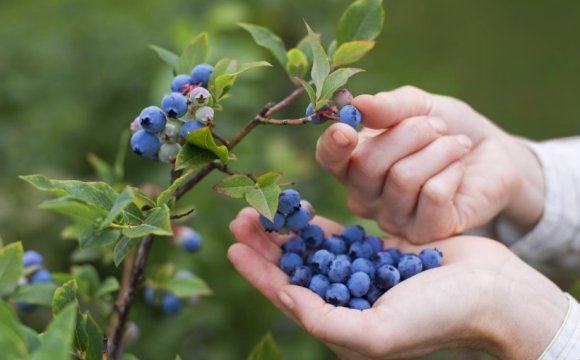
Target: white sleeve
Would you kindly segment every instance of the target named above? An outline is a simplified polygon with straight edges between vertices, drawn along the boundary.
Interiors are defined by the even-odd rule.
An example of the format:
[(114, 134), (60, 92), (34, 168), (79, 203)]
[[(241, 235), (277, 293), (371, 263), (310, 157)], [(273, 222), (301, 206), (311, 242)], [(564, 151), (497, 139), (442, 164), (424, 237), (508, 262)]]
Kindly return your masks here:
[(538, 360), (576, 360), (580, 359), (580, 305), (573, 297), (568, 294), (566, 294), (569, 299), (569, 306), (567, 314), (560, 329)]

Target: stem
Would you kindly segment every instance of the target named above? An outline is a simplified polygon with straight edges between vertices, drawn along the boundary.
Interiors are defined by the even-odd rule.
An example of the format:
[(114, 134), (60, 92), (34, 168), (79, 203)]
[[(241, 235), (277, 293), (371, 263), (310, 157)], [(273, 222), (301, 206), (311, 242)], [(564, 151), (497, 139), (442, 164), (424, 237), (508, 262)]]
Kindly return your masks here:
[(229, 147), (229, 141), (224, 137), (216, 133), (212, 130), (212, 136), (218, 140), (224, 145), (227, 147)]
[(185, 213), (175, 215), (171, 215), (170, 218), (171, 220), (175, 220), (180, 219), (187, 216), (191, 214), (195, 211), (195, 209), (191, 209)]
[(114, 306), (115, 311), (112, 315), (110, 323), (110, 327), (108, 333), (113, 335), (117, 319), (117, 315), (119, 311), (117, 304), (122, 303), (124, 294), (126, 293), (129, 286), (129, 282), (131, 274), (133, 267), (135, 256), (135, 249), (132, 249), (127, 256), (123, 263), (123, 274), (122, 279), (121, 288), (118, 294), (118, 298)]
[(257, 178), (251, 173), (238, 172), (230, 169), (227, 166), (221, 165), (218, 167), (217, 168), (218, 170), (230, 175), (243, 175), (248, 177), (254, 181), (255, 182), (257, 182)]
[(260, 125), (261, 124), (282, 125), (302, 125), (308, 123), (310, 123), (315, 115), (312, 115), (298, 119), (286, 119), (282, 120), (266, 118), (261, 117), (259, 120)]
[(108, 360), (108, 353), (109, 355), (108, 348), (108, 339), (106, 334), (104, 334), (103, 337), (103, 345), (102, 356), (102, 360)]

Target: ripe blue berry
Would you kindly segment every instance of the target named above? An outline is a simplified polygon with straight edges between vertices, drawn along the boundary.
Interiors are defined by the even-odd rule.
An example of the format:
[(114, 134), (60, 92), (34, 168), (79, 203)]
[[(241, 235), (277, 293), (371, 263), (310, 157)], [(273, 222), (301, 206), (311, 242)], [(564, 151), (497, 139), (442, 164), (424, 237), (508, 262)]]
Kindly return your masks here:
[(364, 241), (370, 244), (373, 249), (374, 254), (375, 253), (382, 252), (384, 248), (384, 245), (382, 241), (379, 237), (375, 236), (368, 236)]
[(377, 267), (384, 265), (390, 265), (395, 266), (395, 262), (392, 257), (388, 252), (378, 252), (371, 257), (371, 260), (376, 269)]
[(32, 304), (25, 303), (21, 302), (17, 302), (16, 304), (17, 308), (23, 312), (28, 313), (34, 311), (37, 307), (36, 305)]
[(347, 280), (350, 275), (351, 271), (351, 266), (350, 262), (346, 260), (341, 258), (337, 259), (335, 258), (330, 264), (329, 268), (328, 275), (329, 280), (333, 283), (343, 283)]
[(293, 253), (286, 253), (281, 256), (281, 257), (279, 261), (279, 266), (285, 273), (289, 274), (296, 268), (303, 265), (303, 261), (301, 257), (297, 254)]
[(345, 228), (342, 233), (342, 236), (348, 245), (350, 245), (356, 242), (363, 241), (366, 235), (366, 230), (365, 232), (364, 228), (358, 225), (352, 225)]
[(352, 266), (352, 261), (350, 257), (346, 254), (339, 254), (335, 256), (335, 259), (343, 259), (350, 263)]
[(51, 273), (47, 270), (43, 269), (40, 269), (34, 273), (31, 279), (31, 283), (35, 284), (40, 283), (47, 283), (52, 282), (52, 277)]
[(378, 287), (384, 290), (387, 290), (398, 284), (400, 282), (401, 278), (399, 271), (394, 267), (390, 265), (382, 265), (376, 269), (375, 274), (375, 280)]
[(303, 198), (300, 202), (300, 207), (302, 207), (306, 209), (308, 211), (310, 219), (312, 221), (315, 216), (315, 210), (313, 206), (307, 200), (303, 200)]
[(211, 96), (208, 90), (202, 87), (198, 87), (193, 89), (190, 93), (190, 99), (192, 103), (196, 106), (202, 107), (208, 105)]
[(207, 88), (210, 77), (214, 69), (212, 65), (205, 63), (197, 65), (193, 68), (191, 74), (191, 80), (194, 85), (199, 85), (199, 83), (203, 83), (200, 85)]
[(295, 190), (289, 189), (283, 191), (279, 194), (278, 201), (278, 211), (285, 215), (287, 215), (293, 212), (299, 208), (301, 199), (299, 193)]
[(404, 280), (409, 278), (421, 272), (423, 268), (422, 262), (419, 257), (413, 254), (404, 254), (400, 259), (398, 265), (398, 269), (401, 275), (401, 279)]
[(214, 112), (213, 108), (207, 106), (203, 106), (196, 111), (195, 115), (195, 119), (198, 121), (205, 123), (212, 121), (214, 117)]
[(324, 233), (321, 227), (315, 224), (309, 224), (309, 226), (301, 231), (300, 235), (304, 240), (308, 249), (315, 249), (319, 247), (323, 243), (324, 239)]
[(329, 279), (325, 275), (319, 274), (315, 274), (312, 278), (310, 283), (308, 287), (309, 289), (317, 294), (324, 299), (325, 299), (326, 293), (330, 283)]
[(291, 284), (300, 286), (304, 287), (308, 287), (309, 284), (311, 280), (311, 272), (308, 266), (299, 266), (295, 268), (294, 268), (290, 274), (289, 273), (290, 276)]
[(371, 305), (373, 304), (383, 295), (384, 291), (380, 289), (372, 283), (371, 286), (365, 297), (369, 302)]
[(370, 309), (371, 305), (368, 300), (361, 298), (351, 298), (348, 305), (349, 308), (357, 310), (363, 310)]
[(336, 255), (342, 254), (346, 254), (347, 252), (347, 247), (345, 242), (342, 238), (338, 236), (332, 235), (324, 242), (322, 247), (327, 250), (335, 254)]
[(284, 226), (286, 220), (283, 214), (276, 212), (273, 223), (272, 221), (271, 221), (261, 214), (259, 216), (259, 221), (263, 228), (264, 228), (266, 232), (270, 232), (274, 231), (276, 232), (283, 226)]
[(364, 241), (359, 241), (357, 242), (356, 242), (351, 245), (348, 253), (351, 258), (355, 259), (360, 257), (370, 259), (373, 254), (373, 249), (370, 244)]
[(186, 121), (188, 122), (184, 123), (181, 129), (181, 134), (184, 139), (187, 139), (187, 134), (199, 129), (200, 129), (206, 126), (206, 125), (201, 123), (197, 121)]
[(183, 116), (187, 113), (188, 108), (187, 99), (182, 95), (175, 92), (165, 95), (162, 100), (161, 105), (168, 117), (173, 118), (179, 118)]
[(351, 269), (351, 273), (362, 272), (366, 273), (369, 277), (369, 278), (373, 279), (374, 278), (375, 268), (373, 264), (369, 259), (361, 258), (357, 258), (352, 262)]
[(424, 270), (435, 268), (441, 266), (442, 258), (443, 254), (439, 250), (435, 249), (425, 249), (418, 255), (422, 263)]
[(31, 250), (24, 252), (23, 257), (24, 268), (25, 267), (26, 267), (38, 265), (42, 265), (43, 263), (43, 257), (37, 252), (33, 250)]
[(347, 281), (347, 286), (350, 292), (353, 297), (361, 297), (365, 295), (368, 291), (371, 285), (371, 281), (369, 276), (363, 272), (357, 272), (353, 273)]
[(346, 105), (340, 109), (339, 114), (339, 122), (347, 124), (356, 129), (360, 124), (362, 120), (362, 115), (358, 109), (351, 105)]
[(153, 134), (147, 132), (143, 130), (139, 130), (132, 135), (131, 141), (131, 145), (133, 152), (140, 156), (147, 157), (154, 157), (160, 151), (161, 144), (158, 138)]
[(155, 294), (153, 289), (151, 288), (146, 288), (144, 291), (144, 295), (145, 301), (149, 304), (153, 305), (155, 302)]
[(397, 266), (399, 261), (399, 260), (402, 256), (403, 255), (399, 249), (395, 248), (389, 248), (389, 249), (384, 250), (390, 254), (394, 261), (394, 264), (392, 265)]
[(326, 298), (327, 303), (337, 306), (345, 306), (349, 303), (350, 299), (350, 293), (348, 289), (344, 284), (340, 283), (334, 283), (329, 286), (327, 290), (325, 298)]
[(353, 97), (351, 93), (346, 89), (339, 89), (333, 94), (332, 99), (335, 105), (341, 108), (347, 105), (351, 105), (352, 103)]
[(199, 233), (192, 229), (186, 226), (178, 228), (176, 240), (177, 239), (183, 249), (187, 252), (194, 252), (198, 251), (201, 247), (202, 243), (202, 239)]
[(289, 239), (284, 245), (283, 243), (282, 249), (284, 253), (288, 253), (290, 252), (295, 253), (301, 256), (305, 253), (306, 249), (306, 245), (304, 241), (301, 237), (297, 236), (294, 236)]
[(158, 155), (160, 161), (167, 163), (171, 163), (175, 162), (176, 159), (179, 152), (181, 148), (181, 145), (177, 143), (165, 143), (161, 145)]
[(307, 210), (303, 208), (298, 209), (286, 216), (286, 226), (289, 230), (294, 231), (300, 231), (307, 228), (309, 225), (309, 215)]
[(165, 114), (162, 109), (155, 106), (149, 106), (142, 111), (139, 116), (140, 120), (140, 124), (143, 129), (148, 132), (154, 134), (159, 132), (163, 130), (167, 122)]
[(326, 275), (328, 275), (330, 264), (335, 258), (334, 254), (326, 250), (322, 249), (315, 252), (312, 261), (312, 265), (316, 273), (320, 273)]
[[(328, 103), (327, 105), (326, 103), (322, 108), (318, 110), (318, 114), (312, 118), (311, 123), (317, 125), (319, 125), (324, 123), (329, 119), (320, 112), (327, 110), (329, 107)], [(314, 112), (312, 103), (310, 103), (307, 108), (306, 111), (306, 116), (311, 116)]]
[(163, 312), (170, 315), (173, 315), (178, 314), (181, 308), (181, 300), (175, 296), (171, 294), (164, 294), (161, 300), (161, 308)]
[(312, 264), (313, 259), (315, 252), (311, 252), (307, 254), (305, 259), (304, 261), (307, 266), (311, 266)]
[(182, 93), (184, 90), (183, 86), (188, 85), (192, 85), (191, 76), (184, 74), (180, 74), (175, 77), (172, 81), (171, 85), (171, 89), (172, 91)]

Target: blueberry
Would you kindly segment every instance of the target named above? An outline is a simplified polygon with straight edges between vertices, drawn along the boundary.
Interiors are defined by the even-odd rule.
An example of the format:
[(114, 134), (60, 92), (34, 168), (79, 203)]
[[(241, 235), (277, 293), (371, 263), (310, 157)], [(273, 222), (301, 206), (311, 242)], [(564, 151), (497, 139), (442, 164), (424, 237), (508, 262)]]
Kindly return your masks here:
[(153, 305), (155, 302), (155, 294), (153, 289), (151, 288), (146, 288), (144, 291), (144, 295), (145, 301), (149, 304)]
[(394, 261), (394, 263), (393, 265), (397, 266), (400, 258), (403, 255), (399, 249), (395, 248), (389, 248), (389, 249), (384, 250), (390, 254)]
[(171, 89), (172, 91), (182, 93), (184, 90), (183, 86), (192, 84), (191, 77), (191, 76), (184, 74), (180, 74), (175, 77), (172, 81), (171, 85)]
[(179, 279), (189, 278), (194, 277), (194, 273), (192, 271), (188, 270), (181, 270), (177, 271), (174, 277), (174, 278)]
[(181, 129), (181, 134), (184, 139), (187, 139), (187, 134), (199, 129), (200, 129), (206, 126), (206, 125), (201, 123), (197, 121), (186, 121), (188, 122), (184, 123)]
[(364, 241), (368, 243), (372, 248), (374, 253), (382, 252), (384, 249), (384, 245), (382, 241), (379, 237), (375, 236), (368, 236)]
[(164, 294), (161, 300), (161, 308), (163, 312), (170, 315), (173, 315), (178, 314), (181, 308), (181, 300), (175, 296), (170, 294)]
[(352, 262), (351, 269), (351, 273), (362, 272), (366, 273), (369, 277), (369, 278), (374, 279), (375, 267), (372, 262), (368, 259), (362, 258), (357, 258)]
[(441, 266), (442, 258), (443, 254), (439, 250), (435, 249), (425, 249), (418, 255), (422, 263), (424, 270), (435, 268)]
[(350, 245), (356, 242), (363, 241), (366, 235), (366, 231), (359, 225), (352, 225), (345, 228), (342, 233), (342, 236), (348, 245)]
[(128, 322), (126, 325), (123, 338), (123, 343), (133, 343), (137, 341), (139, 339), (140, 335), (140, 330), (136, 323), (134, 322)]
[(323, 243), (322, 247), (327, 250), (335, 254), (336, 255), (342, 254), (346, 254), (347, 252), (347, 247), (345, 242), (342, 238), (338, 236), (332, 235)]
[(388, 252), (378, 252), (371, 257), (371, 260), (375, 268), (378, 268), (379, 266), (386, 265), (390, 265), (395, 266), (395, 262), (392, 257)]
[(176, 126), (170, 123), (167, 123), (165, 127), (161, 133), (161, 139), (167, 141), (174, 141), (176, 136)]
[(364, 258), (370, 258), (373, 254), (373, 249), (370, 244), (364, 241), (359, 241), (352, 244), (348, 252), (349, 256), (354, 259), (361, 257)]
[(272, 231), (276, 232), (283, 226), (284, 226), (286, 220), (283, 214), (277, 212), (274, 216), (274, 220), (273, 222), (271, 221), (261, 214), (259, 216), (259, 221), (262, 226), (265, 230), (267, 232), (272, 232)]
[(376, 269), (375, 274), (375, 280), (378, 287), (384, 290), (387, 290), (398, 284), (400, 282), (401, 278), (399, 271), (393, 266), (389, 265), (381, 265)]
[(26, 267), (38, 265), (42, 265), (43, 263), (43, 257), (37, 252), (33, 250), (28, 251), (24, 252), (23, 257), (24, 267)]
[(310, 283), (308, 287), (309, 289), (317, 294), (324, 299), (325, 299), (326, 293), (330, 283), (329, 279), (325, 275), (319, 274), (315, 274), (311, 279)]
[(332, 99), (335, 105), (341, 108), (347, 105), (351, 105), (352, 103), (353, 97), (351, 93), (346, 89), (339, 89), (333, 94)]
[(301, 231), (300, 235), (304, 240), (308, 249), (315, 249), (319, 247), (323, 243), (324, 239), (324, 233), (321, 227), (315, 224), (309, 224), (309, 226)]
[(201, 86), (207, 88), (209, 81), (211, 75), (214, 69), (212, 65), (205, 63), (194, 66), (191, 75), (192, 84), (197, 85), (202, 82)]
[(154, 157), (159, 152), (161, 145), (159, 139), (153, 134), (147, 132), (143, 130), (139, 130), (132, 135), (131, 141), (131, 145), (132, 149), (137, 155), (145, 157)]
[(383, 295), (384, 291), (380, 289), (375, 285), (371, 283), (371, 286), (365, 297), (366, 297), (370, 304), (373, 304)]
[(39, 269), (41, 270), (38, 270), (33, 274), (31, 279), (31, 283), (35, 284), (38, 283), (47, 283), (52, 282), (52, 277), (51, 273), (47, 270), (43, 269)]
[(300, 207), (303, 207), (308, 211), (310, 220), (314, 220), (313, 219), (315, 216), (315, 210), (311, 203), (306, 200), (302, 199), (301, 201), (300, 199)]
[[(324, 123), (329, 119), (320, 112), (327, 110), (329, 106), (330, 105), (326, 104), (320, 109), (319, 108), (317, 115), (312, 118), (311, 123), (317, 125), (319, 125)], [(313, 114), (313, 106), (311, 102), (307, 107), (306, 112), (306, 116), (309, 116)]]
[(404, 254), (400, 259), (398, 265), (398, 269), (401, 275), (401, 279), (404, 280), (409, 278), (421, 272), (423, 268), (422, 262), (419, 257), (413, 254)]
[(297, 236), (294, 236), (289, 239), (282, 247), (283, 252), (286, 253), (290, 252), (295, 253), (301, 256), (304, 255), (304, 254), (306, 250), (306, 246), (304, 241), (301, 237)]
[(361, 298), (351, 298), (351, 299), (348, 304), (348, 307), (352, 309), (359, 310), (363, 310), (370, 309), (371, 305), (368, 300)]
[(290, 274), (289, 273), (290, 277), (291, 284), (300, 286), (304, 287), (308, 287), (309, 284), (311, 280), (311, 272), (308, 266), (299, 266), (295, 268), (294, 268)]
[(330, 264), (328, 273), (328, 277), (330, 281), (334, 283), (339, 283), (337, 282), (343, 283), (347, 280), (350, 275), (351, 271), (351, 266), (350, 262), (344, 259), (337, 259), (335, 258)]
[(349, 290), (353, 297), (361, 297), (365, 295), (368, 291), (370, 287), (371, 283), (370, 277), (366, 273), (362, 272), (356, 272), (349, 277), (347, 281), (347, 286)]
[(205, 123), (212, 121), (214, 117), (214, 112), (213, 108), (206, 106), (204, 106), (196, 110), (195, 116), (195, 120)]
[(298, 209), (286, 216), (286, 226), (289, 230), (294, 231), (300, 231), (307, 228), (309, 225), (309, 215), (307, 210), (303, 208)]
[(352, 266), (352, 261), (350, 257), (346, 254), (339, 254), (335, 256), (335, 259), (343, 259), (350, 263)]
[(306, 265), (311, 266), (312, 264), (313, 259), (315, 252), (311, 252), (306, 256), (305, 261)]
[(327, 303), (337, 306), (344, 306), (348, 304), (350, 300), (350, 293), (348, 289), (344, 284), (340, 283), (336, 283), (329, 285), (325, 296)]
[(356, 129), (360, 125), (362, 121), (362, 115), (358, 109), (351, 105), (346, 105), (340, 109), (339, 114), (339, 122), (347, 124)]
[(187, 252), (194, 252), (198, 251), (201, 247), (202, 243), (202, 239), (200, 235), (195, 230), (188, 228), (184, 228), (188, 231), (182, 231), (181, 245), (183, 249)]
[(166, 143), (162, 144), (158, 153), (159, 160), (166, 163), (171, 163), (175, 162), (176, 159), (179, 152), (181, 148), (181, 145), (177, 143)]
[(279, 261), (279, 266), (285, 273), (289, 274), (296, 268), (303, 265), (303, 261), (299, 254), (291, 253), (286, 253), (281, 256), (281, 257)]
[(315, 252), (312, 261), (312, 265), (316, 273), (320, 273), (326, 275), (328, 275), (330, 264), (335, 258), (334, 254), (326, 250), (322, 249)]
[(164, 96), (162, 100), (161, 105), (168, 117), (173, 118), (179, 118), (185, 115), (187, 112), (188, 107), (187, 100), (184, 96), (178, 93), (174, 92)]
[(32, 304), (25, 303), (21, 302), (16, 302), (16, 304), (17, 308), (23, 312), (28, 313), (34, 311), (37, 307), (36, 305)]
[(295, 190), (290, 189), (282, 191), (279, 195), (278, 200), (278, 208), (277, 210), (283, 214), (287, 215), (293, 212), (299, 208), (301, 199), (299, 193)]
[(163, 130), (167, 122), (165, 114), (162, 109), (155, 106), (149, 106), (142, 111), (139, 116), (140, 120), (140, 124), (143, 129), (148, 132), (154, 134), (159, 132)]
[(194, 106), (198, 106), (202, 107), (208, 105), (211, 96), (208, 90), (202, 87), (198, 87), (193, 89), (190, 93), (190, 99)]

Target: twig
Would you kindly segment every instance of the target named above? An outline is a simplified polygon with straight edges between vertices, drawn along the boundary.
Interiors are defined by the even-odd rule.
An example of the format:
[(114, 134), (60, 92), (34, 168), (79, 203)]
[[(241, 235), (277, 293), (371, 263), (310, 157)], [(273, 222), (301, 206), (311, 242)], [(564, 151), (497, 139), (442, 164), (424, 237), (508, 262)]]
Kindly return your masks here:
[(311, 115), (309, 116), (297, 119), (286, 119), (282, 120), (266, 118), (260, 117), (258, 122), (261, 124), (282, 125), (302, 125), (308, 123), (310, 123), (315, 115)]
[(295, 185), (295, 182), (293, 181), (289, 181), (291, 182), (287, 182), (279, 184), (278, 185), (278, 186), (283, 187), (291, 186)]
[(124, 296), (129, 286), (131, 273), (132, 272), (135, 256), (135, 249), (132, 249), (127, 256), (123, 263), (123, 273), (121, 286), (116, 303), (114, 305), (114, 309), (115, 311), (112, 315), (110, 323), (110, 327), (108, 333), (113, 335), (115, 325), (117, 322), (117, 317), (121, 309), (119, 304), (121, 304)]
[(254, 181), (255, 182), (257, 182), (257, 178), (251, 173), (243, 172), (239, 172), (229, 169), (230, 168), (226, 165), (219, 165), (216, 169), (230, 175), (243, 175), (248, 177)]
[(171, 220), (175, 220), (180, 219), (187, 216), (191, 214), (195, 211), (195, 209), (191, 209), (185, 213), (175, 215), (171, 215), (170, 218)]
[(210, 163), (201, 169), (186, 183), (177, 189), (174, 193), (176, 200), (180, 199), (184, 195), (192, 188), (210, 173), (218, 164), (214, 163)]
[(227, 147), (229, 146), (229, 141), (224, 137), (216, 133), (212, 130), (212, 136), (218, 140), (224, 145)]
[(103, 337), (103, 342), (102, 359), (104, 360), (108, 360), (108, 353), (109, 355), (108, 348), (108, 339), (106, 334), (104, 334)]

